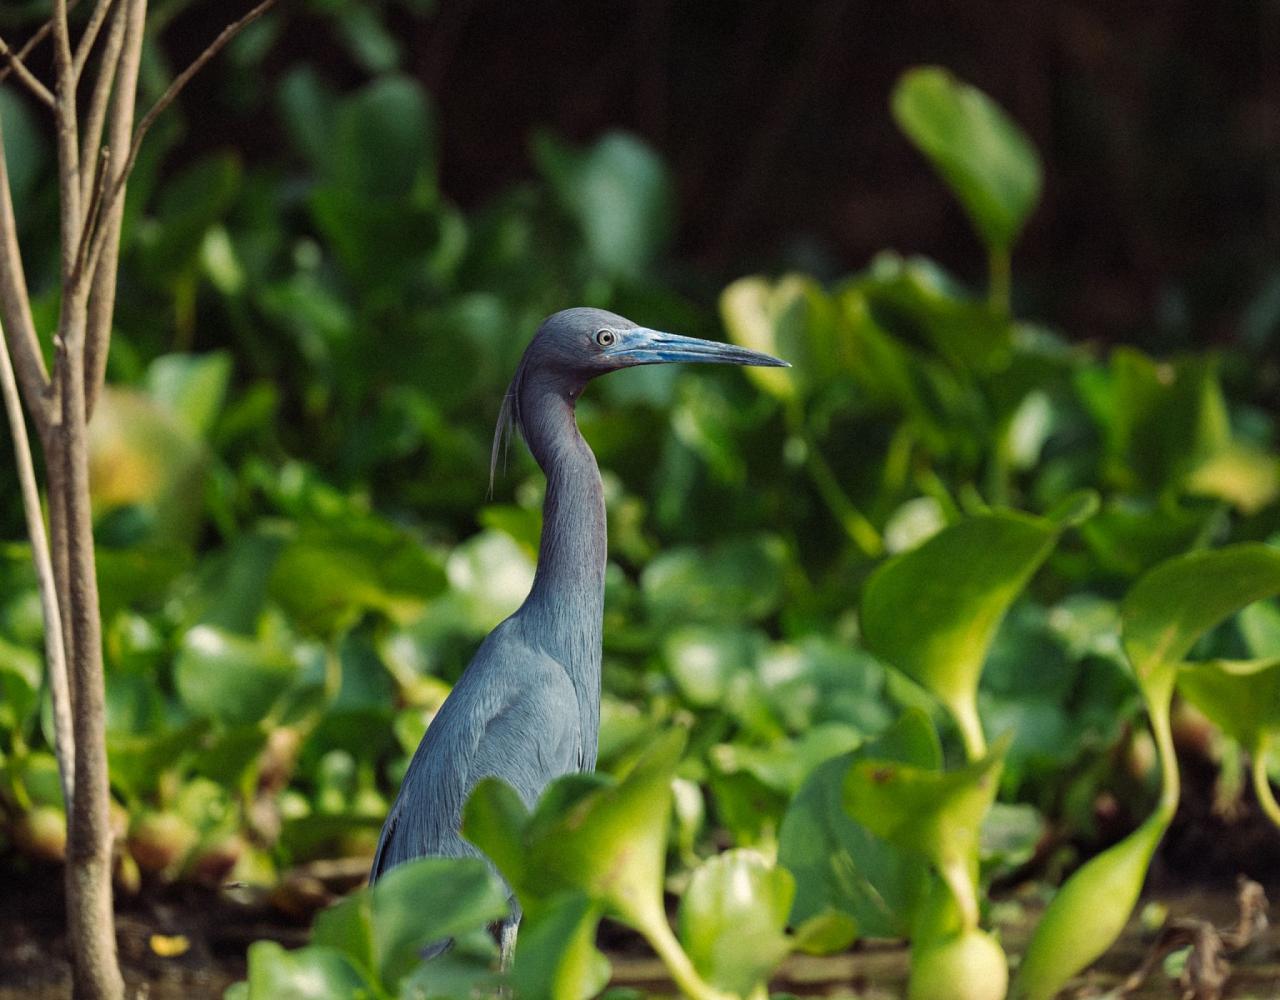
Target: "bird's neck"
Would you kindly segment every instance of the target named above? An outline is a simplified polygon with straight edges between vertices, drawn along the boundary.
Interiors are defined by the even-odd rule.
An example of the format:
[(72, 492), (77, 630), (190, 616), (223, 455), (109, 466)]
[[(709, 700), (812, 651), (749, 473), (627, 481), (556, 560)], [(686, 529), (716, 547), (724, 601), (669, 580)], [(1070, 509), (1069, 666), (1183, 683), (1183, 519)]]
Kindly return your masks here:
[(574, 410), (576, 392), (531, 386), (522, 403), (528, 444), (547, 479), (538, 563), (532, 589), (523, 612), (538, 619), (540, 638), (570, 672), (581, 697), (598, 704), (604, 581), (607, 547), (606, 518), (601, 479), (594, 455), (577, 428)]

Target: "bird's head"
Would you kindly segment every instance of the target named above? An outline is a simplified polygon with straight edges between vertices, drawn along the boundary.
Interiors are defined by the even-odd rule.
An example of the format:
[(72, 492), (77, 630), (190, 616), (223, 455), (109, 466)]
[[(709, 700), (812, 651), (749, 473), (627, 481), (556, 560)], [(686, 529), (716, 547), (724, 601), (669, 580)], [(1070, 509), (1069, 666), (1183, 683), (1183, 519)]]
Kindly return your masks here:
[(526, 388), (535, 383), (573, 402), (592, 378), (624, 368), (641, 365), (682, 362), (784, 367), (790, 364), (772, 356), (725, 343), (665, 333), (642, 327), (619, 315), (595, 308), (580, 307), (558, 311), (543, 322), (524, 354), (504, 400), (493, 450), (495, 466), (504, 434), (511, 427), (524, 431), (521, 410), (521, 397)]
[(621, 316), (599, 309), (580, 307), (559, 311), (544, 321), (527, 350), (520, 368), (536, 367), (542, 377), (562, 380), (567, 391), (578, 390), (591, 378), (627, 367), (660, 363), (685, 362), (787, 367), (788, 363), (768, 355), (729, 344), (660, 332), (640, 326)]

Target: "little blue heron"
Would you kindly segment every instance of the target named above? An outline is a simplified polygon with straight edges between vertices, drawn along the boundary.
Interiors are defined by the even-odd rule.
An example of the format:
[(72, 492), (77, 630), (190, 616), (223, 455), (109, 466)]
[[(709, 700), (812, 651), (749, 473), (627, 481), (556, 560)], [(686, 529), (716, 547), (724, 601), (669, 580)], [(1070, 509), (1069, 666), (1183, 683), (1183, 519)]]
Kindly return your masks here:
[[(555, 313), (542, 324), (522, 357), (503, 403), (491, 457), (491, 481), (504, 441), (513, 429), (522, 435), (547, 479), (538, 563), (531, 590), (523, 605), (489, 634), (431, 722), (411, 762), (383, 828), (372, 866), (371, 883), (397, 864), (423, 856), (481, 856), (458, 832), (464, 803), (479, 779), (493, 775), (509, 783), (530, 808), (550, 781), (565, 774), (595, 769), (598, 741), (603, 598), (606, 561), (606, 520), (602, 484), (595, 457), (576, 426), (575, 405), (589, 379), (624, 367), (667, 362), (714, 362), (741, 365), (785, 366), (787, 362), (731, 345), (657, 332), (600, 309), (576, 308)], [(500, 932), (504, 968), (511, 958), (520, 909), (513, 898), (512, 912)], [(449, 945), (444, 941), (427, 952), (436, 953)]]

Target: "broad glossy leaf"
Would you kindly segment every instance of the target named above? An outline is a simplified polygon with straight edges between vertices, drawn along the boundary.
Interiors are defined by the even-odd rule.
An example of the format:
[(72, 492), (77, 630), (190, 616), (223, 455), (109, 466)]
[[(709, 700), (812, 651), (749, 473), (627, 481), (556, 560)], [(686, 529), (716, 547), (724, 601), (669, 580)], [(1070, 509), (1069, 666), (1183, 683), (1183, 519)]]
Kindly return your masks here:
[(1200, 636), (1231, 614), (1256, 601), (1280, 593), (1280, 550), (1260, 544), (1247, 543), (1216, 550), (1195, 552), (1166, 561), (1142, 577), (1127, 594), (1122, 605), (1122, 632), (1124, 648), (1139, 679), (1146, 687), (1159, 668), (1182, 661)]
[(534, 158), (562, 205), (581, 230), (591, 262), (605, 272), (634, 276), (644, 270), (666, 243), (672, 230), (674, 199), (671, 180), (661, 159), (638, 138), (623, 132), (609, 132), (586, 150), (574, 149), (544, 133), (534, 140)]
[(770, 864), (756, 851), (737, 849), (722, 853), (701, 864), (693, 873), (681, 899), (678, 922), (681, 943), (700, 974), (708, 983), (741, 997), (750, 996), (789, 952), (791, 943), (785, 931), (795, 889), (795, 880), (788, 871)]
[(426, 858), (396, 866), (371, 888), (357, 893), (318, 915), (312, 941), (345, 952), (354, 962), (369, 969), (389, 993), (418, 964), (423, 947), (503, 918), (508, 912), (506, 892), (482, 860), (471, 858)]
[(999, 772), (1011, 733), (995, 743), (987, 756), (958, 770), (947, 772), (889, 760), (856, 760), (844, 780), (844, 804), (851, 816), (881, 838), (925, 857), (938, 868), (959, 904), (967, 926), (976, 926), (978, 902), (970, 864), (977, 858), (980, 829), (997, 792)]
[(798, 275), (788, 275), (774, 283), (759, 277), (742, 278), (730, 285), (721, 295), (719, 305), (721, 318), (733, 344), (786, 359), (793, 369), (747, 367), (746, 376), (776, 398), (784, 400), (806, 395), (829, 374), (835, 370), (834, 350), (838, 342), (835, 331), (836, 304), (813, 279)]
[(445, 575), (435, 558), (414, 537), (386, 523), (368, 518), (344, 523), (302, 527), (276, 558), (270, 582), (271, 593), (300, 623), (321, 634), (329, 634), (351, 624), (361, 611), (376, 610), (402, 625), (420, 615), (429, 599), (444, 590)]
[(419, 83), (407, 77), (391, 75), (381, 77), (340, 102), (336, 110), (334, 129), (326, 156), (328, 182), (337, 190), (350, 191), (363, 198), (406, 198), (421, 178), (433, 175), (435, 164), (434, 121), (429, 99)]
[(647, 607), (660, 620), (727, 622), (756, 621), (776, 611), (784, 595), (784, 578), (788, 557), (785, 547), (779, 539), (770, 535), (734, 539), (705, 550), (689, 548), (672, 549), (654, 558), (645, 568), (641, 577), (641, 587)]
[(1093, 557), (1103, 569), (1111, 573), (1133, 577), (1153, 567), (1162, 560), (1176, 556), (1205, 543), (1218, 522), (1216, 506), (1204, 504), (1184, 506), (1168, 500), (1153, 503), (1123, 496), (1108, 499), (1097, 514), (1081, 526), (1080, 532)]
[(1120, 935), (1139, 896), (1150, 860), (1167, 826), (1164, 816), (1158, 812), (1127, 838), (1091, 859), (1068, 879), (1050, 905), (1037, 926), (1017, 974), (1011, 995), (1020, 1000), (1051, 1000), (1071, 977), (1102, 955)]
[(529, 593), (534, 573), (534, 562), (526, 551), (510, 536), (496, 531), (484, 531), (473, 536), (450, 553), (445, 567), (449, 586), (462, 595), (467, 618), (474, 630), (480, 633), (487, 631), (516, 609)]
[(1005, 251), (1013, 244), (1040, 196), (1041, 172), (1038, 155), (1025, 134), (996, 103), (978, 89), (960, 82), (941, 67), (922, 67), (908, 71), (895, 88), (891, 108), (898, 125), (935, 166), (964, 207), (986, 246)]
[(107, 388), (102, 394), (89, 427), (90, 477), (95, 519), (126, 510), (136, 515), (136, 527), (127, 532), (122, 543), (132, 546), (147, 540), (170, 546), (191, 543), (199, 527), (203, 510), (202, 493), (208, 459), (204, 446), (191, 428), (165, 406), (136, 391)]
[(299, 677), (299, 666), (293, 658), (265, 643), (225, 632), (212, 626), (202, 625), (190, 630), (184, 638), (174, 664), (174, 681), (180, 700), (193, 715), (212, 719), (223, 724), (251, 723), (261, 720), (283, 694)]
[(982, 742), (974, 698), (983, 664), (1004, 613), (1052, 549), (1060, 528), (1050, 521), (1014, 512), (1001, 512), (967, 518), (939, 532), (919, 547), (891, 559), (873, 573), (863, 591), (861, 620), (865, 639), (871, 650), (932, 692), (953, 713), (971, 749)]
[(383, 996), (351, 963), (339, 950), (313, 945), (290, 952), (274, 941), (258, 941), (251, 945), (248, 952), (247, 1000), (370, 1000)]
[(685, 741), (682, 729), (663, 733), (620, 782), (605, 784), (585, 782), (574, 776), (558, 780), (544, 793), (526, 831), (528, 847), (524, 885), (538, 898), (566, 889), (579, 889), (604, 904), (616, 915), (638, 927), (652, 926), (657, 920), (664, 920), (661, 897), (668, 821), (671, 805), (671, 779)]
[(1202, 711), (1224, 732), (1244, 746), (1251, 754), (1260, 752), (1269, 734), (1280, 733), (1280, 657), (1245, 661), (1217, 660), (1185, 664), (1179, 671), (1177, 686), (1179, 692)]
[(1187, 490), (1195, 494), (1215, 497), (1230, 502), (1245, 515), (1255, 514), (1280, 496), (1280, 459), (1276, 455), (1239, 443), (1233, 443), (1211, 455), (1191, 472), (1187, 480)]
[(1077, 386), (1100, 426), (1113, 462), (1111, 473), (1123, 486), (1157, 491), (1182, 484), (1189, 472), (1230, 445), (1231, 433), (1214, 358), (1196, 356), (1161, 362), (1131, 348), (1117, 348), (1112, 354), (1108, 371), (1085, 368), (1077, 378)]
[(595, 946), (596, 931), (604, 908), (584, 893), (571, 891), (553, 896), (528, 913), (521, 924), (513, 973), (513, 977), (519, 997), (529, 1000), (585, 1000), (598, 994), (608, 982), (611, 972), (610, 962)]
[(147, 371), (147, 387), (150, 397), (165, 406), (198, 435), (207, 435), (222, 407), (231, 371), (231, 355), (224, 350), (201, 355), (177, 354), (163, 355), (152, 362)]
[(849, 816), (843, 805), (843, 785), (853, 763), (861, 759), (893, 760), (926, 768), (941, 767), (941, 751), (934, 728), (924, 713), (912, 709), (874, 741), (857, 751), (833, 758), (817, 768), (794, 797), (782, 824), (779, 839), (779, 861), (796, 877), (797, 889), (790, 922), (799, 925), (829, 910), (847, 914), (857, 922), (859, 933), (875, 937), (906, 937), (910, 930), (915, 908), (923, 898), (930, 879), (927, 862), (882, 839)]
[(462, 832), (465, 837), (483, 851), (512, 886), (519, 888), (524, 885), (526, 868), (524, 834), (529, 821), (529, 813), (517, 793), (506, 783), (496, 778), (485, 778), (480, 781), (472, 792), (464, 808)]

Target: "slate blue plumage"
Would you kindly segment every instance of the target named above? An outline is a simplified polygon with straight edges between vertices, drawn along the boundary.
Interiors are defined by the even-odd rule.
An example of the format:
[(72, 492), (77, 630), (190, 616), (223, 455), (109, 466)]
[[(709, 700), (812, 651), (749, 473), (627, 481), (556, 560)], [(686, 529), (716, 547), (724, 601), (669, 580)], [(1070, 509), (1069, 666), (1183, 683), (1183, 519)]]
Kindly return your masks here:
[[(384, 824), (369, 880), (374, 881), (395, 865), (422, 856), (479, 856), (479, 852), (458, 834), (462, 807), (480, 778), (494, 775), (508, 782), (531, 807), (549, 782), (564, 774), (595, 769), (598, 741), (602, 620), (606, 546), (606, 524), (602, 485), (594, 455), (578, 430), (573, 410), (588, 380), (633, 365), (683, 361), (778, 366), (786, 362), (731, 345), (659, 333), (602, 310), (575, 307), (547, 318), (525, 352), (504, 401), (493, 446), (491, 479), (508, 435), (514, 430), (523, 437), (547, 478), (538, 566), (530, 593), (522, 606), (490, 633), (428, 728), (408, 768), (398, 796)], [(519, 912), (516, 908), (502, 935), (504, 962), (509, 959)]]

